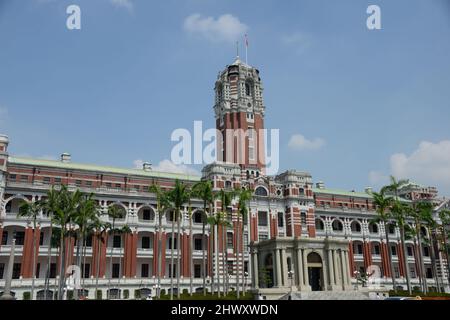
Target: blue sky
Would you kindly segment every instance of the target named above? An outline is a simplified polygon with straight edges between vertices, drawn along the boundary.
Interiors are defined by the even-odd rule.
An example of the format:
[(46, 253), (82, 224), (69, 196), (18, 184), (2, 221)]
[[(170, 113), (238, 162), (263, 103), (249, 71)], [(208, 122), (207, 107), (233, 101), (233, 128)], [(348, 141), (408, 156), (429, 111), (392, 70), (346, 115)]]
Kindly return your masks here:
[[(242, 41), (244, 32), (249, 34), (249, 63), (259, 68), (265, 89), (266, 128), (280, 128), (280, 170), (291, 168), (309, 171), (315, 181), (324, 180), (326, 187), (361, 190), (367, 186), (379, 187), (389, 174), (410, 178), (424, 184), (437, 186), (443, 195), (450, 196), (450, 7), (446, 0), (345, 1), (260, 1), (170, 0), (166, 1), (113, 0), (0, 0), (0, 132), (10, 136), (10, 154), (57, 159), (61, 152), (71, 152), (73, 161), (131, 167), (143, 160), (152, 162), (155, 168), (169, 169), (175, 166), (168, 161), (174, 143), (170, 141), (171, 132), (178, 127), (192, 129), (194, 120), (202, 120), (205, 127), (213, 127), (213, 88), (217, 73), (234, 60), (236, 39)], [(66, 7), (71, 4), (80, 5), (82, 29), (70, 31), (66, 27)], [(370, 31), (366, 27), (368, 4), (380, 5), (382, 29)]]

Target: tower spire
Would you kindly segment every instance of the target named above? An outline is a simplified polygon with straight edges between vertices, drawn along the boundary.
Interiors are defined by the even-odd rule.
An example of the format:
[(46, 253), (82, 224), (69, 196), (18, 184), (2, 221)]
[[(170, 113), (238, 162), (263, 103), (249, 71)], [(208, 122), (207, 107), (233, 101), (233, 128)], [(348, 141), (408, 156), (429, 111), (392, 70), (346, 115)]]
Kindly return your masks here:
[(236, 58), (239, 59), (239, 41), (236, 41)]

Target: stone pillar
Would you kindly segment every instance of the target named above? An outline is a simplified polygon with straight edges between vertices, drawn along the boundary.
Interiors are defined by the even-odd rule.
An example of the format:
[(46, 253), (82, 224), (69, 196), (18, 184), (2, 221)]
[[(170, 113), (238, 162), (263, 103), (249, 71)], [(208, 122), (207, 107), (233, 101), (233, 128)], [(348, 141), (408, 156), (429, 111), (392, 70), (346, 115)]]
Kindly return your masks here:
[(297, 248), (297, 270), (298, 288), (300, 291), (302, 290), (304, 286), (303, 267), (303, 262), (301, 249)]
[(345, 290), (345, 287), (347, 282), (346, 265), (344, 251), (341, 249), (339, 253), (340, 253), (341, 271), (342, 279), (341, 283), (342, 285), (342, 289)]
[(337, 252), (336, 249), (333, 249), (333, 255), (334, 273), (335, 283), (337, 287), (341, 282), (340, 279), (339, 271), (339, 268), (337, 256)]
[(258, 267), (258, 255), (256, 250), (254, 249), (253, 248), (252, 255), (252, 261), (253, 269), (252, 278), (255, 290), (259, 288)]
[(303, 273), (305, 285), (305, 289), (308, 290), (310, 290), (310, 286), (308, 272), (307, 257), (306, 253), (306, 249), (303, 249), (303, 269)]
[(284, 286), (290, 286), (288, 274), (287, 260), (286, 257), (286, 249), (284, 248), (280, 250), (281, 256), (281, 262), (283, 273), (282, 277)]
[(334, 266), (332, 250), (330, 249), (327, 250), (328, 256), (328, 269), (330, 278), (329, 280), (330, 290), (332, 290), (335, 283)]
[(344, 251), (346, 259), (345, 262), (346, 266), (347, 282), (347, 286), (351, 287), (351, 281), (352, 273), (350, 267), (350, 262), (349, 253), (348, 251)]
[(275, 249), (273, 254), (274, 256), (276, 269), (275, 274), (276, 272), (276, 285), (277, 287), (281, 287), (282, 285), (282, 271), (281, 267), (279, 254), (278, 251), (280, 250), (276, 249)]
[(324, 249), (322, 257), (322, 273), (323, 277), (322, 282), (322, 290), (326, 291), (327, 289), (328, 291), (328, 265), (327, 260), (325, 255), (326, 251)]

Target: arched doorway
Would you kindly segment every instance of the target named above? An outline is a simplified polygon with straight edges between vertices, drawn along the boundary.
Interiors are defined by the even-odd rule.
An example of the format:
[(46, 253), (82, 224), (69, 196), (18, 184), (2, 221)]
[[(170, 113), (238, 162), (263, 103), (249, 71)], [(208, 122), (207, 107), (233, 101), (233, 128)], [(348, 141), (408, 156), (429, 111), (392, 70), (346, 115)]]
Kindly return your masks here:
[(262, 271), (261, 278), (260, 280), (262, 285), (266, 287), (266, 288), (270, 288), (274, 286), (274, 279), (273, 260), (273, 256), (272, 254), (268, 254), (265, 259), (264, 262), (264, 268)]
[(308, 275), (309, 279), (309, 283), (312, 291), (322, 291), (323, 289), (323, 271), (322, 260), (319, 254), (315, 252), (311, 252), (307, 257)]

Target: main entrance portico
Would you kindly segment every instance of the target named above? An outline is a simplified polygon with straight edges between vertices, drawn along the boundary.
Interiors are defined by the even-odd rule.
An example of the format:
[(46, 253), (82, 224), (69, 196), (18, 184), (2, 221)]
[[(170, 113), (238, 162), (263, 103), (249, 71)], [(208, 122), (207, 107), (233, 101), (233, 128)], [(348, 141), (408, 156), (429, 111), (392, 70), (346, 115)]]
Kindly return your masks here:
[(253, 282), (257, 291), (264, 295), (275, 298), (290, 292), (327, 291), (335, 291), (352, 290), (350, 279), (350, 273), (348, 251), (348, 241), (331, 238), (313, 238), (281, 237), (251, 244)]

